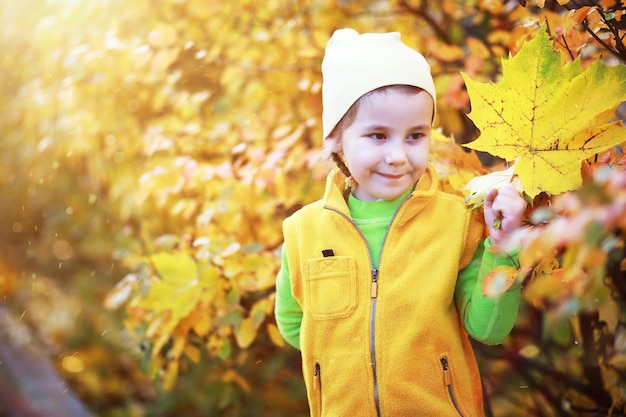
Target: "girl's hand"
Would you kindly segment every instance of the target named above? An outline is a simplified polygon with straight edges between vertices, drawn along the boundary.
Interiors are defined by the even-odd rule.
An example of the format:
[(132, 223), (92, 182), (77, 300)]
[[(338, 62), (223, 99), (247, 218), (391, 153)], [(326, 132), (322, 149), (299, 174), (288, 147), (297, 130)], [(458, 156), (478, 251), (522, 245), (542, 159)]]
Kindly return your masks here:
[(493, 189), (485, 195), (484, 204), (484, 218), (490, 234), (492, 244), (498, 245), (513, 231), (520, 227), (523, 216), (527, 206), (527, 202), (523, 199), (513, 185), (508, 184), (499, 189)]

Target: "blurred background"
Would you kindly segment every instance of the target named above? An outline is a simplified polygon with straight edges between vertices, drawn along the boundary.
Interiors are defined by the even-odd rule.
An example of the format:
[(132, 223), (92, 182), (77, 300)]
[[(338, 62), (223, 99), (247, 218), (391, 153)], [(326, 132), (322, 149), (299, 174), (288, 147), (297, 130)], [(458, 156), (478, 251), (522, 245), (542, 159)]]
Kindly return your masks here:
[[(469, 102), (460, 71), (477, 80), (498, 82), (501, 60), (516, 52), (546, 21), (555, 47), (562, 52), (564, 62), (578, 57), (584, 66), (601, 57), (608, 65), (624, 65), (622, 2), (401, 0), (270, 0), (266, 1), (158, 0), (0, 0), (0, 362), (0, 416), (276, 416), (308, 416), (298, 352), (284, 345), (273, 322), (273, 282), (279, 263), (282, 219), (320, 195), (324, 170), (317, 161), (321, 139), (321, 60), (326, 42), (335, 29), (351, 26), (359, 31), (400, 31), (404, 42), (423, 52), (431, 64), (438, 91), (437, 125), (458, 143), (473, 141), (479, 133), (467, 117)], [(478, 348), (492, 415), (530, 416), (599, 415), (623, 415), (623, 382), (598, 369), (599, 386), (582, 369), (603, 361), (573, 343), (571, 325), (531, 307), (521, 315), (519, 327), (503, 347)], [(626, 336), (617, 325), (624, 310), (607, 295), (599, 314), (589, 316), (591, 343), (626, 349)], [(475, 159), (452, 148), (440, 151), (451, 165), (471, 167), (474, 173), (499, 162), (485, 154)]]

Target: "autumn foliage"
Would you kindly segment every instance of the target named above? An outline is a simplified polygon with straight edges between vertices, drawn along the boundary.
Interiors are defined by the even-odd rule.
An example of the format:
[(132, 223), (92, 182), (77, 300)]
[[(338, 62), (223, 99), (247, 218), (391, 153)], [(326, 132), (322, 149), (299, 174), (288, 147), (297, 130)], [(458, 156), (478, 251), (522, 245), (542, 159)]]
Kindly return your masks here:
[[(311, 2), (170, 0), (85, 2), (31, 0), (22, 4), (0, 3), (3, 14), (0, 99), (0, 188), (3, 192), (0, 266), (0, 287), (19, 311), (32, 283), (15, 281), (8, 269), (75, 272), (87, 264), (93, 279), (103, 282), (94, 297), (120, 324), (124, 349), (137, 354), (137, 362), (165, 396), (174, 391), (181, 400), (161, 404), (161, 410), (188, 415), (261, 415), (259, 410), (273, 410), (275, 416), (307, 415), (297, 352), (283, 344), (273, 320), (274, 281), (280, 262), (281, 222), (289, 214), (320, 196), (325, 171), (318, 161), (321, 138), (321, 60), (325, 44), (334, 29), (349, 26), (361, 31), (400, 31), (405, 42), (423, 52), (431, 64), (439, 98), (431, 154), (445, 190), (467, 196), (472, 209), (480, 210), (480, 191), (503, 182), (517, 182), (530, 201), (518, 269), (494, 272), (484, 291), (501, 292), (511, 280), (523, 280), (524, 308), (507, 343), (494, 348), (477, 345), (490, 411), (496, 416), (626, 415), (626, 236), (626, 189), (624, 111), (626, 96), (625, 6), (619, 1), (482, 1), (471, 2), (416, 0)], [(98, 411), (106, 409), (86, 378), (71, 379), (84, 400)], [(145, 414), (154, 395), (140, 398)], [(195, 404), (190, 391), (204, 395)], [(480, 185), (464, 188), (475, 177)]]

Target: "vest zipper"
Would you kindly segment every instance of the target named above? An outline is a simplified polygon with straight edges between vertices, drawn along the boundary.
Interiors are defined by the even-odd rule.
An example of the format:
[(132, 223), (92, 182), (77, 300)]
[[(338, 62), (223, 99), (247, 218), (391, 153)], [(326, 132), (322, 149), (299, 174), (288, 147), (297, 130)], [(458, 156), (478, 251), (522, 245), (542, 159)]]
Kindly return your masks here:
[(321, 367), (319, 363), (320, 362), (315, 362), (314, 367), (314, 371), (313, 375), (314, 377), (314, 391), (317, 391), (321, 389), (321, 380), (320, 382), (321, 374)]
[[(377, 378), (377, 369), (375, 345), (375, 322), (377, 299), (377, 291), (378, 269), (372, 267), (372, 285), (371, 302), (370, 325), (370, 356), (372, 365), (374, 384), (374, 397), (377, 415), (379, 417), (381, 416), (380, 411), (379, 388)], [(370, 260), (371, 262), (371, 255)]]
[[(337, 213), (343, 217), (351, 223), (360, 235), (367, 248), (371, 271), (371, 293), (370, 336), (370, 354), (373, 372), (374, 392), (374, 397), (377, 417), (381, 417), (379, 394), (379, 390), (377, 378), (377, 370), (375, 346), (375, 320), (378, 288), (379, 270), (374, 267), (373, 258), (367, 240), (362, 232), (349, 216), (338, 210), (328, 206), (323, 207)], [(396, 209), (390, 221), (389, 226), (385, 232), (379, 252), (379, 264), (381, 259), (383, 248), (390, 229), (393, 222), (402, 205), (411, 197), (411, 193), (402, 200)]]
[(315, 398), (317, 402), (317, 407), (318, 415), (321, 416), (322, 414), (322, 403), (321, 380), (321, 367), (319, 362), (314, 362), (313, 385), (313, 389), (315, 393)]
[(378, 269), (374, 268), (373, 267), (372, 271), (371, 296), (371, 298), (376, 298), (377, 296), (378, 282)]
[(444, 378), (444, 382), (446, 385), (449, 397), (455, 409), (459, 416), (463, 417), (463, 414), (459, 407), (457, 403), (452, 389), (452, 385), (449, 367), (448, 359), (446, 355), (444, 355), (439, 359), (442, 365)]

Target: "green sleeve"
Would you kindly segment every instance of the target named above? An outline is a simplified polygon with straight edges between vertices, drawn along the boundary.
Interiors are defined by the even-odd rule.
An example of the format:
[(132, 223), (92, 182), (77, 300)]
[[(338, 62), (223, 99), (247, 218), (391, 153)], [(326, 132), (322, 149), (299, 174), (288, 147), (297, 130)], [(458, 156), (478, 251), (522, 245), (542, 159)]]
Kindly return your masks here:
[(500, 344), (510, 332), (516, 321), (521, 295), (520, 283), (516, 282), (505, 292), (497, 296), (484, 296), (482, 290), (483, 278), (494, 268), (503, 265), (515, 266), (517, 252), (509, 254), (503, 253), (493, 253), (485, 249), (491, 245), (489, 237), (476, 251), (469, 265), (459, 273), (455, 291), (456, 304), (464, 326), (472, 338), (489, 345)]
[(292, 293), (289, 269), (287, 259), (285, 247), (283, 245), (281, 268), (277, 276), (276, 283), (275, 317), (279, 331), (285, 340), (291, 345), (300, 350), (300, 330), (303, 313), (302, 308)]

